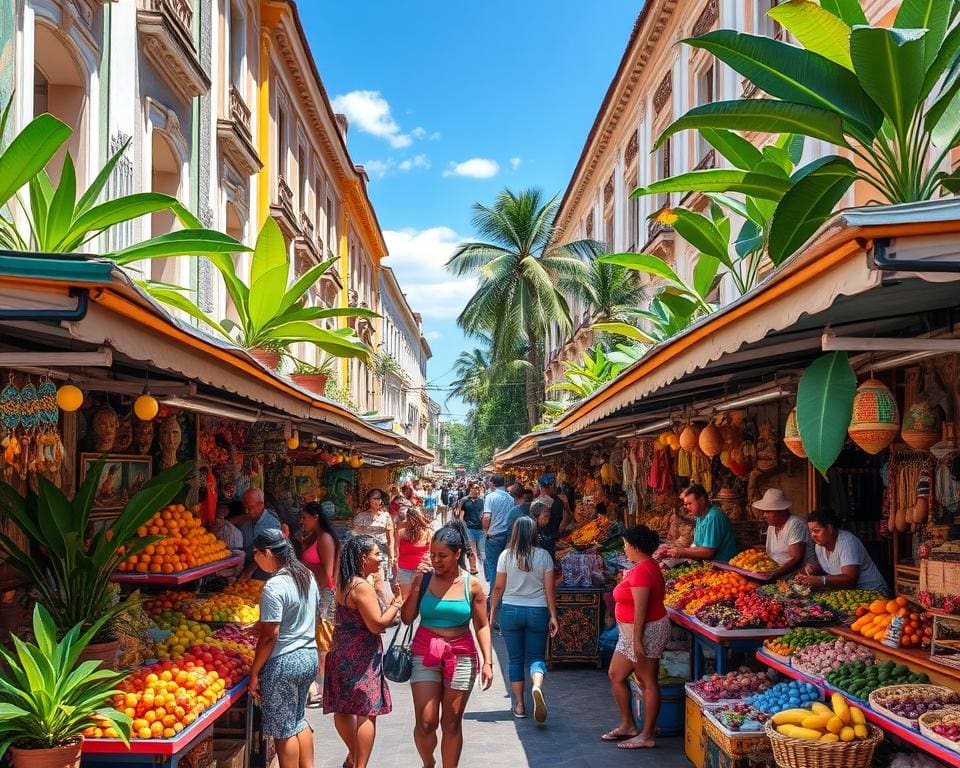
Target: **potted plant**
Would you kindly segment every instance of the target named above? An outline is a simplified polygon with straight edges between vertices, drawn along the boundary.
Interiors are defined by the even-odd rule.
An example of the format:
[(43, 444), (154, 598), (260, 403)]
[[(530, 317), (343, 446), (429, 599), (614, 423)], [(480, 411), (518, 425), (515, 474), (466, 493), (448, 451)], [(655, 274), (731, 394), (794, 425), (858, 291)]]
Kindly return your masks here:
[(36, 604), (33, 615), (34, 644), (11, 635), (15, 653), (0, 648), (0, 758), (10, 747), (14, 768), (65, 768), (80, 766), (82, 734), (89, 728), (103, 728), (106, 735), (119, 738), (128, 745), (132, 719), (110, 706), (110, 698), (120, 692), (115, 689), (126, 674), (99, 668), (99, 661), (80, 661), (81, 652), (109, 619), (104, 615), (84, 631), (80, 624), (71, 627), (58, 643), (56, 622), (42, 605)]
[(290, 375), (290, 379), (299, 386), (317, 395), (324, 396), (327, 382), (334, 369), (334, 357), (325, 354), (317, 364), (310, 364), (296, 358), (291, 358), (295, 369)]
[(118, 565), (131, 555), (139, 553), (162, 537), (137, 535), (137, 530), (181, 492), (190, 463), (179, 464), (155, 476), (129, 501), (117, 519), (92, 529), (91, 513), (105, 460), (101, 459), (87, 474), (71, 501), (44, 476), (38, 476), (38, 490), (23, 497), (8, 484), (0, 482), (0, 510), (24, 535), (27, 545), (22, 547), (0, 532), (0, 554), (27, 579), (39, 602), (50, 614), (59, 632), (64, 633), (78, 624), (84, 632), (96, 628), (84, 646), (89, 657), (115, 661), (119, 643), (111, 634), (111, 624), (129, 605), (118, 600), (118, 589), (110, 580)]
[[(156, 299), (184, 312), (244, 349), (267, 367), (276, 369), (283, 354), (295, 343), (310, 343), (332, 356), (367, 358), (371, 351), (350, 328), (327, 329), (316, 325), (314, 321), (337, 317), (370, 318), (379, 316), (369, 309), (351, 307), (333, 308), (307, 306), (307, 292), (338, 259), (334, 258), (313, 266), (288, 286), (288, 278), (291, 271), (289, 253), (276, 220), (267, 218), (259, 234), (251, 261), (249, 280), (245, 282), (238, 274), (231, 255), (214, 253), (207, 256), (221, 274), (238, 320), (224, 319), (218, 322), (201, 309), (176, 286), (147, 283), (143, 286)], [(121, 266), (143, 258), (149, 258), (151, 254), (122, 252), (111, 256)]]

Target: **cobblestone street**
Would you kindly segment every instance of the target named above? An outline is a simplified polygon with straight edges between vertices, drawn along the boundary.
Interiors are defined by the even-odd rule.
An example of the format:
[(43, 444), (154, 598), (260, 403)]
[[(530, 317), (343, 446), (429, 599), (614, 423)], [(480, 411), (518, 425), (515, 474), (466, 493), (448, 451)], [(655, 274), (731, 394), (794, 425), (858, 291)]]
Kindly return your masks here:
[[(490, 690), (482, 693), (475, 688), (464, 722), (465, 744), (461, 768), (488, 766), (519, 768), (584, 768), (601, 765), (611, 767), (656, 765), (660, 768), (689, 768), (690, 764), (683, 755), (682, 738), (660, 738), (656, 750), (622, 751), (598, 737), (616, 723), (615, 708), (610, 694), (605, 671), (586, 667), (559, 667), (549, 674), (544, 688), (549, 708), (549, 720), (541, 727), (531, 717), (517, 721), (511, 716), (506, 682), (502, 674), (506, 666), (506, 649), (501, 638), (495, 636), (495, 651), (497, 655), (497, 675)], [(377, 768), (419, 768), (420, 764), (412, 739), (414, 717), (411, 697), (406, 684), (392, 684), (394, 713), (379, 719), (377, 738), (371, 765)], [(340, 768), (346, 753), (334, 729), (332, 716), (323, 716), (316, 710), (308, 710), (308, 718), (316, 730), (316, 768)]]

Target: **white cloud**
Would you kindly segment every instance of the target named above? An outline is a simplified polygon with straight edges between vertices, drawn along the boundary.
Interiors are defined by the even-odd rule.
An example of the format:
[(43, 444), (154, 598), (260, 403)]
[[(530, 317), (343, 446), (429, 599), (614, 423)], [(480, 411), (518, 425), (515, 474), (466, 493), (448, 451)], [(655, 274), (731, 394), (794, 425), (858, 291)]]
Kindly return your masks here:
[(423, 335), (429, 340), (439, 340), (444, 335), (440, 331), (434, 330), (430, 330), (432, 331), (428, 331)]
[(362, 165), (371, 178), (382, 179), (392, 167), (394, 163), (392, 160), (383, 161), (379, 160), (369, 160)]
[(426, 137), (427, 133), (426, 129), (420, 126), (418, 126), (411, 131), (411, 136), (416, 139), (421, 140)]
[(443, 172), (443, 176), (461, 176), (480, 179), (485, 179), (494, 177), (499, 173), (500, 167), (496, 161), (484, 158), (472, 158), (459, 163), (451, 162), (449, 168)]
[(400, 230), (384, 230), (384, 235), (388, 248), (389, 256), (385, 263), (393, 269), (411, 307), (426, 318), (455, 318), (461, 312), (476, 289), (476, 281), (471, 278), (456, 278), (444, 269), (445, 264), (463, 239), (452, 228), (440, 226), (421, 230), (408, 229)]
[(336, 96), (331, 102), (335, 111), (344, 113), (352, 125), (364, 132), (385, 140), (394, 148), (408, 148), (413, 142), (411, 135), (403, 133), (391, 114), (390, 105), (379, 91), (365, 90), (356, 90)]
[(512, 157), (509, 162), (513, 170), (517, 170), (522, 162), (521, 157)]
[(431, 141), (435, 141), (440, 139), (442, 134), (438, 131), (434, 131), (434, 132), (430, 134), (429, 139)]
[(427, 155), (423, 154), (419, 154), (411, 158), (408, 158), (400, 162), (398, 165), (399, 170), (404, 171), (409, 171), (413, 169), (428, 169), (431, 167), (431, 163)]

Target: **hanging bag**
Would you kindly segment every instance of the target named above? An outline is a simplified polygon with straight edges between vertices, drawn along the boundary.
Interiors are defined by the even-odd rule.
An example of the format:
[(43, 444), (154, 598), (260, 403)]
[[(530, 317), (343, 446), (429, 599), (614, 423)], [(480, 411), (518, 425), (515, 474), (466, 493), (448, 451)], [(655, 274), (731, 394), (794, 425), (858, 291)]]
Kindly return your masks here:
[[(396, 644), (402, 626), (397, 626), (389, 646), (384, 654), (382, 665), (382, 672), (384, 677), (393, 682), (400, 683), (407, 682), (412, 674), (412, 655), (411, 644), (413, 627), (412, 624), (407, 626), (400, 643)], [(428, 572), (423, 575), (418, 594), (418, 612), (420, 602), (428, 587), (433, 573)]]

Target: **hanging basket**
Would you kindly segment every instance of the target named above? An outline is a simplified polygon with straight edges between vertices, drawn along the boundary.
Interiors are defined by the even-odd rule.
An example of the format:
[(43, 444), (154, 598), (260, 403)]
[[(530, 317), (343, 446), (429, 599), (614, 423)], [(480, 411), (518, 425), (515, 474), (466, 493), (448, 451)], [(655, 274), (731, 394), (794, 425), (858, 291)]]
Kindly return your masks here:
[(681, 448), (688, 453), (693, 453), (698, 449), (700, 431), (691, 424), (687, 424), (680, 434), (679, 443)]
[(807, 454), (803, 446), (798, 427), (796, 407), (788, 413), (784, 431), (784, 436), (783, 441), (785, 446), (795, 455), (800, 458), (806, 458)]
[(723, 449), (724, 443), (723, 436), (718, 428), (711, 422), (700, 432), (698, 442), (700, 450), (708, 457), (712, 458), (718, 455)]
[(904, 416), (901, 432), (901, 438), (907, 445), (916, 450), (928, 450), (941, 439), (941, 420), (937, 407), (930, 405), (925, 399), (920, 399), (912, 404)]
[(861, 449), (871, 454), (877, 454), (889, 446), (900, 432), (900, 419), (896, 401), (891, 391), (881, 381), (871, 378), (863, 382), (857, 390), (853, 403), (853, 413), (848, 432), (851, 438)]

